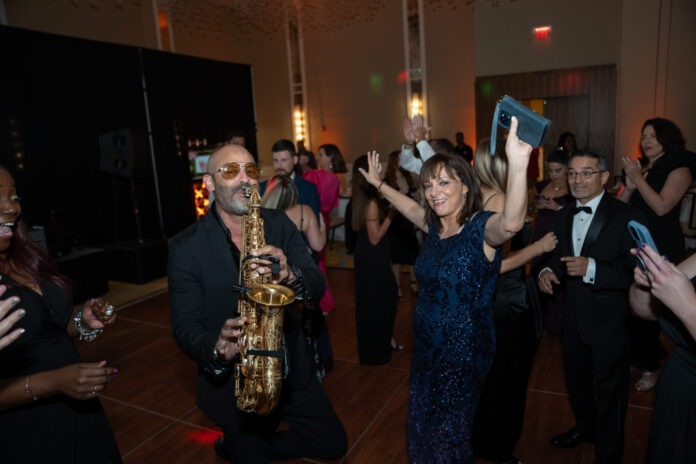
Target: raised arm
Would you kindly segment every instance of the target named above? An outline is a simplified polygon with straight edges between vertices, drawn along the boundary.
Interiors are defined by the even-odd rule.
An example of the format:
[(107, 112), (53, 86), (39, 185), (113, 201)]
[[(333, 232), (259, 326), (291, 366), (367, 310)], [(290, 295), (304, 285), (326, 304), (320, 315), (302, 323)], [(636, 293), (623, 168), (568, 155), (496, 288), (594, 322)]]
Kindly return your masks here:
[(513, 116), (506, 144), (506, 152), (508, 159), (508, 174), (505, 203), (503, 211), (494, 215), (486, 222), (485, 239), (487, 244), (493, 247), (499, 246), (509, 239), (523, 227), (527, 211), (527, 167), (531, 153), (532, 147), (518, 138), (517, 133), (518, 122), (517, 118)]
[(377, 188), (379, 193), (383, 195), (401, 214), (417, 226), (426, 232), (428, 231), (427, 224), (425, 224), (425, 210), (415, 201), (406, 195), (391, 187), (380, 178), (381, 164), (379, 161), (379, 155), (375, 150), (367, 153), (369, 170), (366, 172), (363, 168), (358, 168), (361, 173), (369, 183)]
[[(401, 153), (400, 162), (401, 167), (415, 174), (419, 174), (424, 162), (436, 153), (434, 151), (426, 139), (427, 131), (422, 116), (416, 116), (413, 118), (406, 117), (403, 124), (404, 142)], [(420, 159), (415, 157), (414, 152), (414, 146), (416, 145), (420, 153)]]
[[(519, 250), (514, 251), (504, 256), (501, 265), (500, 273), (502, 274), (521, 267), (526, 264), (534, 258), (554, 250), (557, 244), (557, 240), (553, 232), (549, 232), (540, 239)], [(505, 204), (506, 194), (498, 193), (491, 198), (485, 206), (485, 210), (497, 212), (502, 212)]]

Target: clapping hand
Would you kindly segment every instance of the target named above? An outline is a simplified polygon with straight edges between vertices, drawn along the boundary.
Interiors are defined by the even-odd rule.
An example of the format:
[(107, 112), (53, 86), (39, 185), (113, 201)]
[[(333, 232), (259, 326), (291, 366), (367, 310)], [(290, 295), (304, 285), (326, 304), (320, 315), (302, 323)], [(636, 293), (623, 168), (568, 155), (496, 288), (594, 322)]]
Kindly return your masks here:
[(636, 181), (642, 177), (642, 168), (639, 160), (628, 157), (622, 157), (622, 162), (624, 171), (626, 174), (626, 188), (633, 190), (636, 188)]

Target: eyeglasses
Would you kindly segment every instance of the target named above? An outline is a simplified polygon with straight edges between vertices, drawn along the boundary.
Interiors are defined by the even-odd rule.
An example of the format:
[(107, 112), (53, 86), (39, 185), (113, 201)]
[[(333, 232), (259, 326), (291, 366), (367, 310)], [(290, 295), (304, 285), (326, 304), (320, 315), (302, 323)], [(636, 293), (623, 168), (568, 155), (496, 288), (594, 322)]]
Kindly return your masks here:
[(570, 179), (574, 179), (577, 177), (583, 180), (585, 180), (589, 179), (595, 174), (605, 172), (605, 170), (594, 171), (584, 170), (582, 171), (569, 171), (567, 174), (567, 178)]
[(258, 179), (260, 172), (260, 170), (256, 163), (251, 162), (249, 163), (242, 163), (232, 162), (223, 165), (215, 171), (213, 173), (221, 172), (224, 179), (233, 179), (237, 177), (243, 167), (247, 176), (252, 179)]

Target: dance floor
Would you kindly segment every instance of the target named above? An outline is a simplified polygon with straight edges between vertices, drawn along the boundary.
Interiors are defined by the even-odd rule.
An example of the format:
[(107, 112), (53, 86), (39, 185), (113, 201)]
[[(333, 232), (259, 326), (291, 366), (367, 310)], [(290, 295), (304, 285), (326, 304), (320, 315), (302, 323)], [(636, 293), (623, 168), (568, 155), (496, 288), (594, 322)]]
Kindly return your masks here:
[[(138, 296), (137, 289), (116, 285), (109, 297), (121, 306), (118, 322), (92, 343), (79, 342), (81, 354), (86, 361), (107, 360), (109, 364), (119, 368), (119, 374), (101, 398), (113, 428), (124, 462), (136, 464), (147, 463), (221, 463), (214, 454), (212, 444), (218, 433), (217, 429), (195, 406), (196, 367), (178, 348), (171, 335), (168, 292), (147, 287), (148, 297)], [(346, 456), (335, 462), (357, 464), (407, 463), (405, 428), (411, 348), (411, 310), (416, 298), (408, 286), (408, 276), (403, 273), (401, 281), (404, 296), (399, 305), (394, 336), (407, 348), (395, 353), (390, 364), (382, 366), (361, 366), (357, 360), (354, 317), (354, 271), (345, 269), (329, 269), (329, 277), (338, 305), (328, 318), (335, 359), (335, 369), (324, 379), (324, 386), (348, 432), (349, 446)], [(573, 450), (558, 449), (549, 444), (549, 438), (571, 426), (573, 422), (565, 391), (562, 373), (560, 341), (554, 337), (544, 336), (540, 344), (529, 384), (527, 411), (524, 430), (516, 454), (526, 464), (588, 464), (593, 462), (592, 446), (584, 444)], [(626, 426), (625, 464), (644, 464), (653, 393), (637, 393), (632, 388)], [(295, 464), (321, 461), (298, 459), (290, 462)]]

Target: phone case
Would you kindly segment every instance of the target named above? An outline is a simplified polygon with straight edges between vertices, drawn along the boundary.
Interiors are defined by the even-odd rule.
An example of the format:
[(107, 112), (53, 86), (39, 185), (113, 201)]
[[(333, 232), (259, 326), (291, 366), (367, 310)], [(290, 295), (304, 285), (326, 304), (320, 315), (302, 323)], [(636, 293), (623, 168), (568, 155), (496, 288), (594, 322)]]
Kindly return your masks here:
[(517, 134), (520, 139), (534, 147), (538, 147), (542, 145), (547, 137), (551, 121), (509, 96), (505, 95), (497, 103), (492, 123), (491, 140), (491, 155), (495, 155), (495, 145), (497, 133), (497, 126), (500, 125), (506, 129), (510, 128), (512, 116), (518, 117), (518, 125)]
[[(632, 220), (628, 222), (628, 228), (631, 235), (637, 246), (644, 243), (648, 245), (652, 248), (659, 253), (656, 245), (647, 227), (640, 223)], [(641, 258), (637, 256), (638, 263), (641, 269), (645, 270), (646, 268), (645, 264)]]

